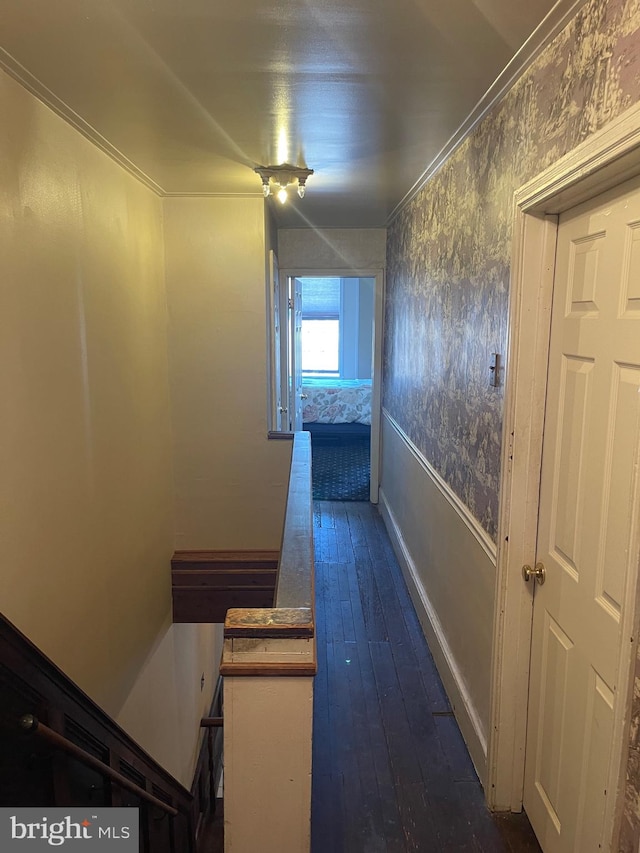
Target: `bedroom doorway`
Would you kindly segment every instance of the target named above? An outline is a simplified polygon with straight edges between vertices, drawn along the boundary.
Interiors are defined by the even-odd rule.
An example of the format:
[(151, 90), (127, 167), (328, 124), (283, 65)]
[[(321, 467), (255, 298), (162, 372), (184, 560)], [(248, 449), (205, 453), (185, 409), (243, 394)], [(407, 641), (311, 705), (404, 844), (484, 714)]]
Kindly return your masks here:
[(294, 363), (296, 376), (300, 372), (301, 428), (311, 433), (313, 465), (313, 495), (315, 500), (368, 501), (370, 489), (370, 463), (371, 399), (373, 368), (373, 325), (375, 280), (371, 277), (306, 276), (293, 278), (295, 325)]
[(282, 271), (281, 284), (286, 293), (288, 317), (286, 342), (282, 350), (283, 376), (282, 398), (288, 401), (289, 428), (309, 430), (312, 441), (314, 498), (321, 500), (361, 500), (378, 502), (380, 334), (383, 301), (381, 272), (371, 271), (328, 272), (327, 271)]

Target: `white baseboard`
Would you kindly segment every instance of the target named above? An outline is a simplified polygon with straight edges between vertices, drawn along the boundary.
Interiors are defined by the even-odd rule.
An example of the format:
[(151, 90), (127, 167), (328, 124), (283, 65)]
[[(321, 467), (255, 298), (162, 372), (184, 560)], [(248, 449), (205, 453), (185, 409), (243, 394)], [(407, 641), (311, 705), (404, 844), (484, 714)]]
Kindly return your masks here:
[(483, 787), (486, 779), (487, 761), (487, 737), (456, 662), (437, 614), (424, 589), (419, 577), (413, 560), (383, 489), (381, 487), (379, 507), (429, 646), (464, 739)]

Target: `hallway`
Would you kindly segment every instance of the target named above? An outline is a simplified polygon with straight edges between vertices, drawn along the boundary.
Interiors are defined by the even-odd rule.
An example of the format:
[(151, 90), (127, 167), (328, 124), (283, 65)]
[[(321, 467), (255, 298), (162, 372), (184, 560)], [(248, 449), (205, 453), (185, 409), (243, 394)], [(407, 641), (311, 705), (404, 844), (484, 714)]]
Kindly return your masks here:
[(440, 681), (380, 516), (370, 503), (316, 502), (314, 512), (318, 654), (318, 673), (315, 685), (312, 820), (312, 853), (384, 853), (470, 851), (485, 853), (540, 850), (525, 816), (491, 816), (484, 804), (483, 794)]

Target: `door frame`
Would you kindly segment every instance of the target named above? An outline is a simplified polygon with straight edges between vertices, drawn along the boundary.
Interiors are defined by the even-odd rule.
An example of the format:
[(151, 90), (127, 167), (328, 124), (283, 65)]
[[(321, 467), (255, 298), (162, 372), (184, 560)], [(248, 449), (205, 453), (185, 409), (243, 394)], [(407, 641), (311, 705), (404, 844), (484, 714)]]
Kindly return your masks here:
[[(270, 248), (268, 256), (267, 330), (268, 350), (267, 366), (268, 370), (268, 432), (282, 432), (282, 383), (281, 379), (282, 371), (282, 353), (281, 349), (282, 327), (282, 311), (281, 282), (277, 254)], [(277, 329), (275, 322), (277, 310), (278, 324)]]
[[(514, 192), (507, 363), (503, 428), (491, 685), (491, 713), (486, 792), (489, 808), (498, 811), (518, 811), (522, 809), (533, 604), (532, 585), (523, 583), (521, 566), (534, 563), (536, 542), (552, 298), (558, 214), (640, 174), (640, 104), (635, 105)], [(630, 605), (623, 625), (632, 639), (621, 683), (614, 725), (614, 743), (621, 745), (613, 759), (618, 765), (618, 788), (608, 807), (607, 830), (611, 841), (620, 818), (624, 789), (630, 705), (633, 686), (638, 618), (636, 587), (626, 590)]]
[(385, 281), (383, 269), (337, 268), (282, 268), (280, 272), (281, 280), (287, 282), (289, 277), (305, 278), (310, 277), (374, 278), (373, 356), (373, 369), (371, 419), (370, 484), (370, 501), (374, 504), (379, 503), (381, 441), (380, 443), (383, 334), (384, 314), (384, 295)]
[[(284, 380), (288, 390), (288, 409), (290, 416), (290, 429), (294, 431), (302, 429), (303, 420), (302, 369), (302, 282), (299, 282), (299, 277), (288, 277), (286, 281), (286, 292), (288, 296), (288, 312), (287, 337), (288, 347), (287, 374)], [(298, 315), (300, 320), (299, 334), (297, 334)]]

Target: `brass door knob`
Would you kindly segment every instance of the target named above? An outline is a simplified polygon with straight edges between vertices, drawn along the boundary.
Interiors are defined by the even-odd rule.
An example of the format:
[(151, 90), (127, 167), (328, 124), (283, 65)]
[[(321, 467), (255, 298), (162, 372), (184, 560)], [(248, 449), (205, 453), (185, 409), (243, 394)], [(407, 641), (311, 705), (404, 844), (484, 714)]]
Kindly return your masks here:
[(527, 565), (523, 565), (522, 570), (523, 577), (526, 583), (532, 578), (540, 585), (544, 584), (546, 577), (546, 570), (544, 566), (541, 562), (537, 562), (534, 569)]

